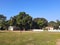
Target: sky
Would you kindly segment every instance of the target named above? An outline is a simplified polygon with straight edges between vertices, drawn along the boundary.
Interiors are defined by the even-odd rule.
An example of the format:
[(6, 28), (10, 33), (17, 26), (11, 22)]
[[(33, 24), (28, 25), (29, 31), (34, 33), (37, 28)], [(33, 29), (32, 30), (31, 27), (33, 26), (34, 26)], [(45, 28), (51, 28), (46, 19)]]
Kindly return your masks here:
[(59, 21), (60, 19), (60, 0), (0, 0), (0, 14), (2, 14), (8, 18), (6, 19), (10, 19), (11, 16), (15, 16), (16, 15), (20, 13), (18, 12), (25, 12), (34, 18), (38, 18), (37, 17), (41, 18), (45, 18), (49, 21), (54, 21), (58, 19)]

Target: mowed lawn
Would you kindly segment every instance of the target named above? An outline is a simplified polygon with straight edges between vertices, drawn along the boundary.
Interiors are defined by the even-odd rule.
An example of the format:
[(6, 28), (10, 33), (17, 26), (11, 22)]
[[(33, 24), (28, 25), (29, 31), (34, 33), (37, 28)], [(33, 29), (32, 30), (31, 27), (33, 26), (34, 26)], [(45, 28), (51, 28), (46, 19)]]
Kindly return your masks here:
[(60, 39), (60, 33), (58, 32), (0, 32), (0, 45), (56, 45), (57, 38), (58, 39)]

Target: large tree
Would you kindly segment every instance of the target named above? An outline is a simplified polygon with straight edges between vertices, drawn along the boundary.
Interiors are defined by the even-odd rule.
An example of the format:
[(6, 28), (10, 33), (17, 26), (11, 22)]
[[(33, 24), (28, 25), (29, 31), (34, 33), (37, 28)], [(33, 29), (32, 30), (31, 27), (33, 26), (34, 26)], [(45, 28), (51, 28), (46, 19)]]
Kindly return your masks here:
[(21, 12), (17, 15), (16, 22), (17, 20), (17, 25), (22, 29), (27, 30), (25, 29), (30, 29), (32, 25), (32, 17), (28, 14), (24, 13), (26, 12)]
[[(35, 28), (36, 27), (41, 29), (47, 26), (48, 25), (48, 21), (44, 18), (36, 18), (32, 21), (34, 21)], [(35, 26), (35, 24), (36, 24), (36, 25)]]

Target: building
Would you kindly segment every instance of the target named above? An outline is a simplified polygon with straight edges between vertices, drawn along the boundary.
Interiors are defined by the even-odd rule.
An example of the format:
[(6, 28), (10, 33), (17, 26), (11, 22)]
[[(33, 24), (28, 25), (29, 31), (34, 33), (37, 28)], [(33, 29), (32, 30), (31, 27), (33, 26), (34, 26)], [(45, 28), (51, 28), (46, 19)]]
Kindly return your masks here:
[(54, 30), (54, 27), (50, 26), (46, 27), (47, 30)]
[(12, 31), (16, 30), (15, 31), (19, 30), (19, 27), (14, 26), (10, 26), (9, 25), (8, 30)]

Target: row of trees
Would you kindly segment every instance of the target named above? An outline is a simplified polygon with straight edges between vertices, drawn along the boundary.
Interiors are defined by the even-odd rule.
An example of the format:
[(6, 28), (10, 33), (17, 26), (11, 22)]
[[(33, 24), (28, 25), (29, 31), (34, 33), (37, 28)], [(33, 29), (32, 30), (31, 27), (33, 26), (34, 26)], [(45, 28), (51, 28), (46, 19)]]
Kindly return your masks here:
[(25, 13), (25, 12), (21, 12), (17, 15), (12, 17), (8, 20), (7, 21), (5, 16), (0, 14), (0, 29), (8, 29), (9, 26), (16, 26), (20, 28), (20, 30), (24, 30), (33, 29), (41, 29), (46, 27), (47, 26), (52, 26), (56, 29), (58, 29), (60, 24), (60, 21), (58, 19), (56, 22), (52, 21), (48, 22), (48, 20), (44, 18), (33, 18), (28, 14)]

